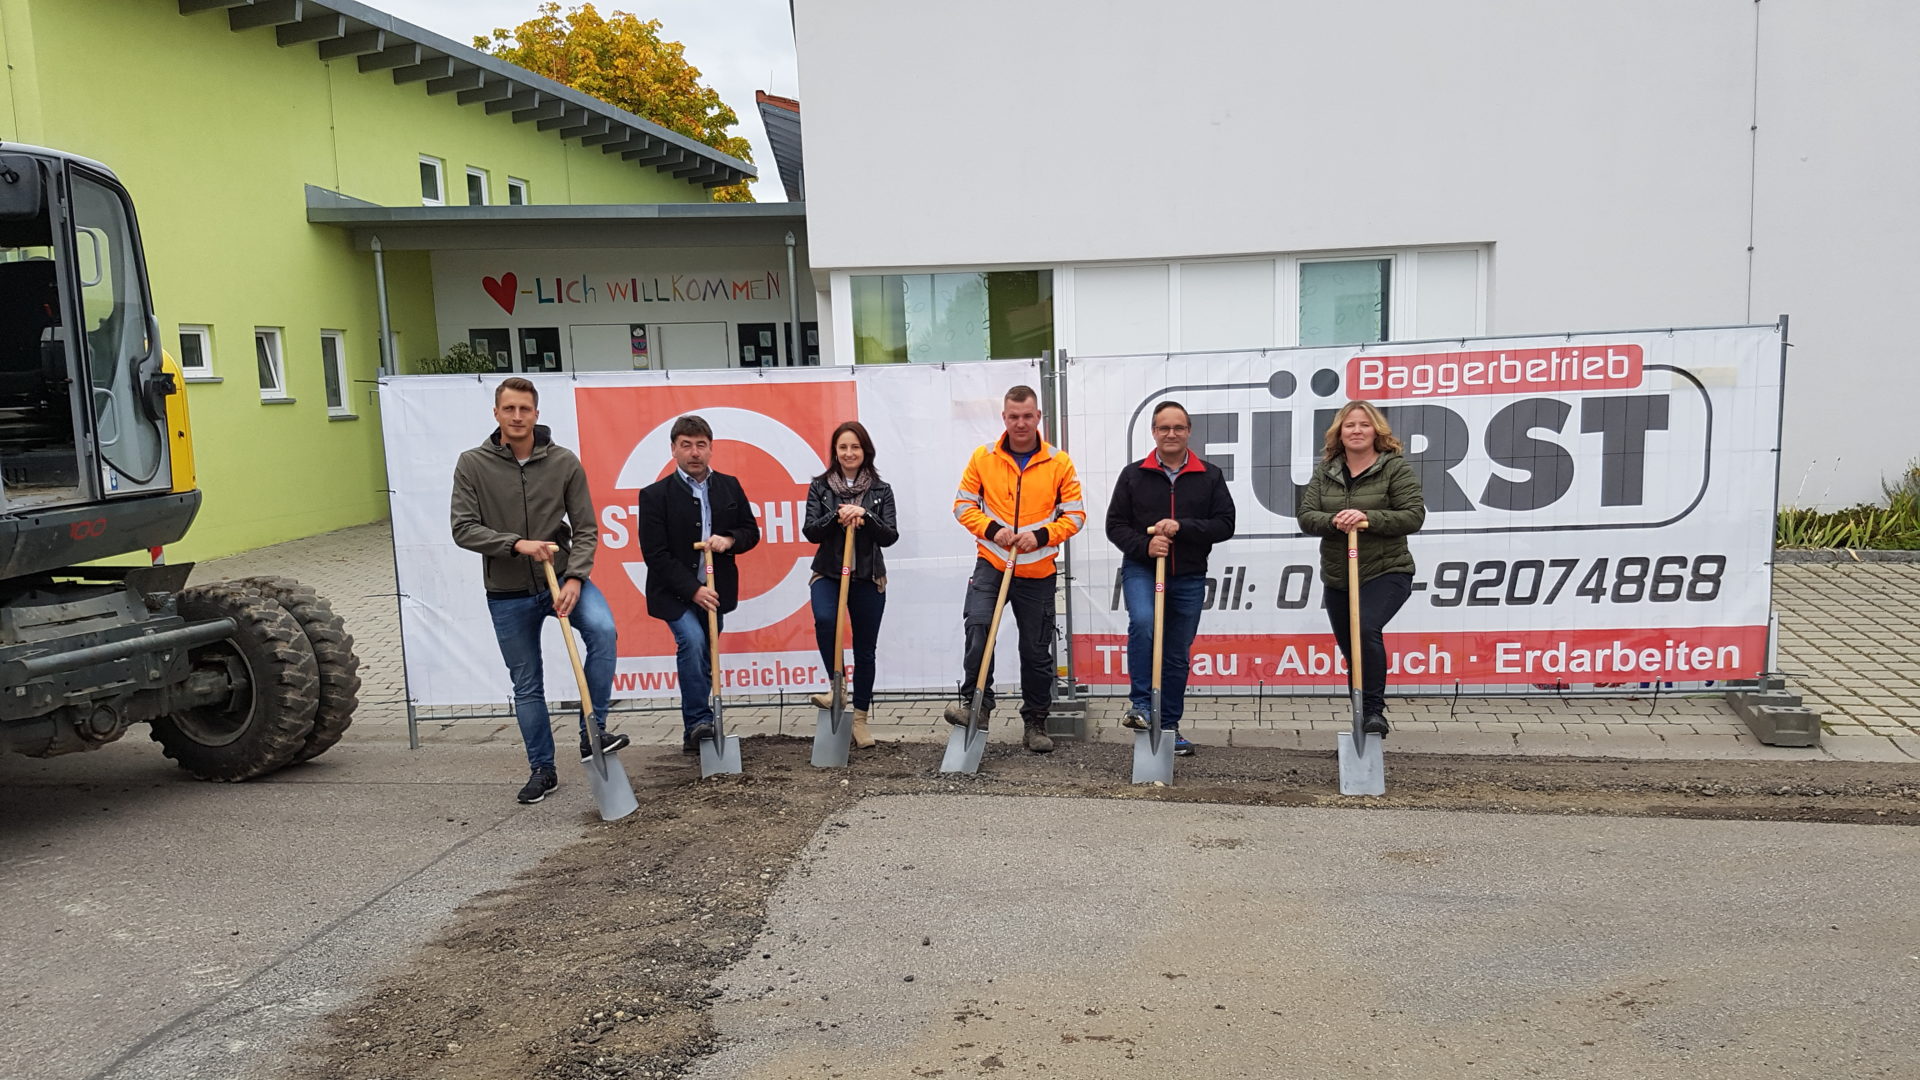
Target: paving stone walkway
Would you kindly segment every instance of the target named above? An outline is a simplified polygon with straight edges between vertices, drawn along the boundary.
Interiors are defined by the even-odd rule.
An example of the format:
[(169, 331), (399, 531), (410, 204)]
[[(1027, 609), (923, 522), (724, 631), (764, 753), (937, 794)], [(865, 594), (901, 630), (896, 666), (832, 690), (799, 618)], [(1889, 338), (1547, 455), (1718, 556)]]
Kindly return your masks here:
[[(1789, 685), (1823, 715), (1824, 738), (1818, 748), (1777, 748), (1760, 745), (1720, 696), (1409, 699), (1393, 703), (1393, 752), (1488, 753), (1654, 758), (1920, 761), (1920, 563), (1820, 563), (1781, 565), (1776, 575), (1775, 605), (1780, 615), (1779, 665), (1789, 674)], [(349, 739), (405, 739), (407, 719), (389, 528), (378, 522), (202, 563), (193, 574), (196, 582), (267, 573), (295, 577), (318, 588), (347, 622), (362, 661), (362, 705)], [(1191, 696), (1185, 728), (1202, 750), (1214, 746), (1270, 746), (1332, 749), (1334, 733), (1346, 727), (1344, 699), (1307, 697)], [(797, 697), (749, 700), (728, 708), (730, 727), (739, 734), (811, 733), (814, 713)], [(878, 738), (943, 743), (942, 701), (877, 702), (874, 730)], [(421, 719), (422, 742), (519, 742), (511, 715), (453, 716), (437, 712)], [(678, 708), (638, 700), (621, 704), (614, 725), (639, 741), (665, 743), (679, 740)], [(1130, 738), (1117, 724), (1124, 700), (1097, 697), (1087, 709), (1090, 738)], [(993, 737), (1018, 738), (1005, 723)]]

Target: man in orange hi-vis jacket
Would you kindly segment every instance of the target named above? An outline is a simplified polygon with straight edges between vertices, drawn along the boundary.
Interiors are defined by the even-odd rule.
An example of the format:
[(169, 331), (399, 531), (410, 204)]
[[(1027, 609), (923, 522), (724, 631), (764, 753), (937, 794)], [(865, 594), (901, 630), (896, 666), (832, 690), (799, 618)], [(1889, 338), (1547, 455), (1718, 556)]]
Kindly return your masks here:
[[(1055, 669), (1056, 560), (1061, 546), (1084, 526), (1085, 514), (1080, 483), (1070, 458), (1040, 437), (1041, 412), (1035, 390), (1022, 384), (1009, 389), (1003, 400), (1004, 434), (994, 442), (977, 448), (968, 462), (954, 500), (954, 515), (976, 539), (977, 556), (964, 607), (965, 654), (958, 703), (946, 707), (945, 718), (951, 724), (963, 727), (1010, 549), (1015, 561), (1008, 601), (1018, 629), (1025, 747), (1036, 753), (1051, 752), (1052, 742), (1045, 732)], [(984, 729), (994, 704), (990, 671), (980, 724)]]

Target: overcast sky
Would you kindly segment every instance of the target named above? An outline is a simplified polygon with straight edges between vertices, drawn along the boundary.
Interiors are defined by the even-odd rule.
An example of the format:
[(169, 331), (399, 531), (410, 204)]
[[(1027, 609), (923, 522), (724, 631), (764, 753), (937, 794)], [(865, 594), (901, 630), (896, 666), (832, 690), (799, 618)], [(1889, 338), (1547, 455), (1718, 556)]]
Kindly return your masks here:
[[(757, 199), (766, 203), (786, 200), (754, 100), (756, 89), (783, 96), (798, 96), (792, 31), (787, 0), (595, 0), (594, 7), (605, 17), (616, 11), (628, 11), (643, 19), (659, 19), (663, 39), (681, 41), (690, 62), (738, 115), (741, 123), (733, 130), (749, 139), (760, 178), (752, 186)], [(498, 27), (513, 27), (537, 15), (538, 0), (367, 0), (370, 6), (463, 44)], [(580, 0), (561, 0), (564, 9), (576, 8)]]

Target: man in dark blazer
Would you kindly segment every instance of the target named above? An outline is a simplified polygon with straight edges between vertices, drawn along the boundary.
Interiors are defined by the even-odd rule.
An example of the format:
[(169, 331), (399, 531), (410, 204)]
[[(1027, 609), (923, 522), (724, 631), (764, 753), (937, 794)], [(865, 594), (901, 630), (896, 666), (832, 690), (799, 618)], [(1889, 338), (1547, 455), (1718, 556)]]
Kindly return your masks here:
[[(706, 613), (713, 610), (723, 616), (738, 604), (738, 571), (734, 560), (758, 544), (761, 534), (738, 479), (711, 470), (713, 433), (707, 422), (696, 414), (679, 417), (670, 430), (675, 471), (639, 492), (639, 542), (647, 570), (646, 598), (649, 615), (667, 623), (674, 637), (684, 725), (683, 751), (695, 752), (699, 740), (715, 734), (710, 697), (712, 687)], [(704, 581), (703, 554), (693, 546), (704, 540), (713, 557), (715, 581)]]

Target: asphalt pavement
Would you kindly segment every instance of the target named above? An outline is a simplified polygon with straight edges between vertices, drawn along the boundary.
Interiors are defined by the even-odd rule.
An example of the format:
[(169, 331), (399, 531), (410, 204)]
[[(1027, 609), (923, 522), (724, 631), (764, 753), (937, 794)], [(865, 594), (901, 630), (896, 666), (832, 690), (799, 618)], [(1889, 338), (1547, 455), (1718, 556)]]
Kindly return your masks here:
[(825, 826), (774, 897), (768, 926), (747, 959), (727, 971), (715, 1015), (724, 1048), (687, 1074), (697, 1080), (766, 1080), (845, 1076), (1116, 1078), (1427, 1077), (1700, 1078), (1920, 1076), (1920, 939), (1908, 900), (1920, 890), (1920, 831), (1843, 825), (1208, 806), (1044, 798), (887, 796), (866, 800)]
[(599, 825), (579, 767), (561, 762), (562, 789), (539, 806), (520, 807), (512, 799), (526, 767), (516, 748), (449, 745), (421, 754), (392, 741), (348, 741), (312, 762), (242, 785), (194, 782), (138, 732), (97, 752), (42, 761), (0, 756), (0, 907), (9, 922), (0, 950), (6, 981), (0, 1075), (8, 1080), (168, 1080), (239, 1077), (280, 1057), (324, 1015), (427, 941), (462, 901), (505, 885), (548, 853)]

